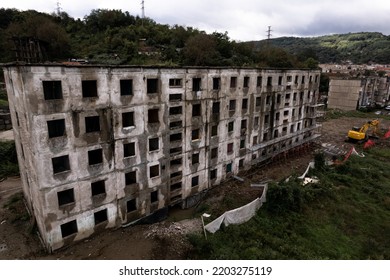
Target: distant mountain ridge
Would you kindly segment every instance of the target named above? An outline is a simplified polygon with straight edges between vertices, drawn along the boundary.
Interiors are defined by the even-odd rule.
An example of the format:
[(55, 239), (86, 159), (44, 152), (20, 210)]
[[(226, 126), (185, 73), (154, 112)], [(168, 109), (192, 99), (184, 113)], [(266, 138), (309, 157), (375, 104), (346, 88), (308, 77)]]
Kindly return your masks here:
[[(282, 37), (269, 40), (270, 44), (275, 47), (279, 47), (284, 49), (291, 54), (297, 55), (299, 57), (312, 57), (322, 63), (340, 63), (338, 62), (349, 60), (357, 64), (372, 62), (382, 64), (390, 64), (390, 37), (378, 32), (360, 32), (358, 33), (338, 34), (315, 37)], [(253, 42), (259, 50), (267, 45), (267, 40)]]

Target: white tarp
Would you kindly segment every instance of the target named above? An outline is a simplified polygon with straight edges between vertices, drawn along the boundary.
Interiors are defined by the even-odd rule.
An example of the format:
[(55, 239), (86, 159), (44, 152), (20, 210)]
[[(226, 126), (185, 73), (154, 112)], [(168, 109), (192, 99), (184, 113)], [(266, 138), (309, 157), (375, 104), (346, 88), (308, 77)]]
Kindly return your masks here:
[(240, 224), (246, 222), (252, 218), (256, 213), (256, 212), (262, 205), (266, 200), (267, 185), (265, 186), (261, 197), (239, 208), (234, 209), (226, 212), (213, 221), (206, 225), (205, 228), (208, 232), (215, 233), (220, 228), (223, 223), (226, 226), (233, 224)]
[(298, 177), (298, 179), (304, 179), (306, 175), (310, 169), (310, 168), (314, 168), (315, 166), (315, 162), (311, 161), (313, 162), (310, 162), (307, 168), (302, 176)]

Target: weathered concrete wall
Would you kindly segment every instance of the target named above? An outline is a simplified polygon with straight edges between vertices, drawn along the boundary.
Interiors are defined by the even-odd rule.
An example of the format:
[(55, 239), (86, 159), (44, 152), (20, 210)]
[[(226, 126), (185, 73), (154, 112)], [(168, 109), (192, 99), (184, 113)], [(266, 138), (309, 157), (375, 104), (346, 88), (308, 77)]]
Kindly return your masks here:
[(356, 110), (358, 103), (359, 97), (359, 93), (361, 89), (361, 80), (349, 80), (331, 79), (329, 84), (328, 103), (328, 108), (331, 109), (352, 110)]
[[(54, 250), (103, 229), (129, 223), (149, 215), (170, 205), (179, 204), (183, 206), (191, 204), (192, 197), (238, 172), (287, 150), (311, 141), (316, 137), (316, 102), (318, 94), (319, 71), (291, 70), (183, 68), (113, 67), (71, 67), (47, 65), (31, 66), (9, 66), (4, 68), (13, 122), (19, 122), (14, 129), (24, 190), (28, 202), (36, 217), (39, 228), (47, 247)], [(62, 98), (45, 100), (43, 81), (60, 81)], [(48, 130), (49, 121), (60, 120), (64, 123), (65, 135), (50, 137)], [(97, 96), (83, 97), (82, 83), (87, 80), (97, 81)], [(121, 80), (131, 80), (132, 90), (130, 95), (121, 95)], [(62, 156), (70, 161), (62, 163), (60, 172), (55, 173), (53, 161)], [(91, 118), (98, 122), (99, 130), (91, 132), (86, 120)], [(98, 162), (91, 165), (89, 156)]]

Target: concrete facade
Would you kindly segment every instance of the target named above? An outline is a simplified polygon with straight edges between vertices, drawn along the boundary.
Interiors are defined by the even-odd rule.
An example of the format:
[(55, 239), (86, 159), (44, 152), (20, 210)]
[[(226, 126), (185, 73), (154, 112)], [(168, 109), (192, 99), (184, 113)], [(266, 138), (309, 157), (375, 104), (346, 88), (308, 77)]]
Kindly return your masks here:
[(352, 79), (347, 80), (343, 79), (331, 79), (329, 85), (328, 102), (327, 107), (330, 109), (353, 110), (357, 110), (359, 98), (359, 93), (361, 89), (361, 79), (356, 79), (352, 80)]
[(242, 170), (269, 159), (278, 154), (312, 141), (317, 137), (316, 113), (320, 70), (284, 70), (229, 68), (172, 68), (43, 65), (3, 65), (9, 100), (17, 150), (24, 193), (29, 207), (35, 216), (42, 239), (49, 250), (55, 250), (74, 241), (83, 239), (98, 231), (132, 223), (173, 205), (191, 208), (199, 194)]

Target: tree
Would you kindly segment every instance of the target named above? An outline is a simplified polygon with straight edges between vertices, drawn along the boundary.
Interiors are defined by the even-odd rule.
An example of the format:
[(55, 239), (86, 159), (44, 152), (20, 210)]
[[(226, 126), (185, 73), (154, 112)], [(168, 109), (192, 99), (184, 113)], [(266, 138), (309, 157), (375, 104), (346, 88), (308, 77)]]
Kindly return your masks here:
[(183, 50), (184, 59), (184, 63), (188, 65), (204, 66), (211, 65), (216, 65), (217, 52), (216, 48), (217, 44), (214, 36), (209, 35), (202, 33), (191, 37), (188, 39)]

